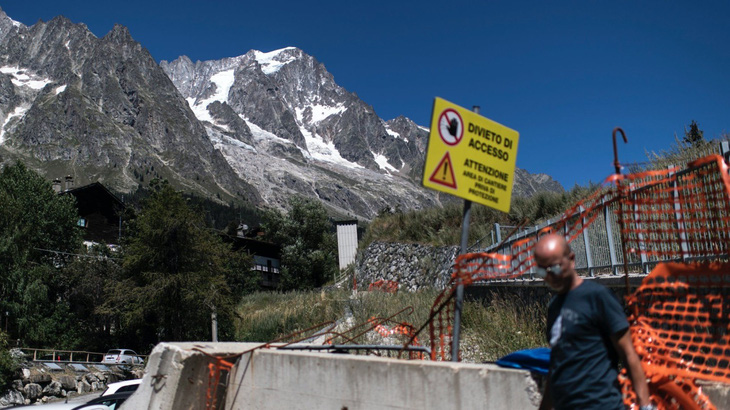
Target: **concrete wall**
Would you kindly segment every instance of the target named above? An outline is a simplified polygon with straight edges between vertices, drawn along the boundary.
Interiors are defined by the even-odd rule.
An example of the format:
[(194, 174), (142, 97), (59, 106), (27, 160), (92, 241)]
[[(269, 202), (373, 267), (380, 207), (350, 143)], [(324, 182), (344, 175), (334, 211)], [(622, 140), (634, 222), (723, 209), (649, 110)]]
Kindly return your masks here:
[[(225, 396), (225, 409), (320, 409), (353, 410), (380, 409), (536, 409), (540, 398), (536, 384), (528, 372), (494, 366), (444, 362), (412, 361), (362, 356), (262, 349), (241, 356), (230, 377)], [(233, 354), (243, 352), (257, 345), (240, 343), (158, 344), (150, 357), (142, 385), (138, 391), (123, 405), (122, 409), (204, 409), (208, 385), (208, 357), (191, 349), (197, 346), (216, 354)]]

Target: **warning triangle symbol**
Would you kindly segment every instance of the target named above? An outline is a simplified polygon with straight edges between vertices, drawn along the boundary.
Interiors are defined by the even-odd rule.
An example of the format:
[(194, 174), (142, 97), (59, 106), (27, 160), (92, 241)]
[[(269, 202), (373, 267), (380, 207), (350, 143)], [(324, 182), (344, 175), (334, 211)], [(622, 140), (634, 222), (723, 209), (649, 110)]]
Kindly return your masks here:
[(446, 186), (457, 190), (457, 186), (453, 168), (452, 163), (448, 150), (432, 174), (429, 180), (432, 182)]

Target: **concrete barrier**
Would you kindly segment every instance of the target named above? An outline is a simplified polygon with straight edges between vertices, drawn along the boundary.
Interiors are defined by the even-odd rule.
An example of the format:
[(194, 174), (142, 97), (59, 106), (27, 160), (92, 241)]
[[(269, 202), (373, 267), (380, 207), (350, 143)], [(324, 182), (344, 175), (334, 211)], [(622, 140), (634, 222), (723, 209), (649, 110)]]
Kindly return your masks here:
[[(341, 410), (392, 409), (536, 409), (541, 398), (537, 386), (529, 372), (503, 368), (489, 364), (482, 365), (446, 362), (413, 361), (364, 356), (267, 349), (259, 349), (240, 356), (230, 374), (226, 387), (222, 387), (217, 409), (334, 409)], [(192, 348), (199, 348), (216, 355), (233, 355), (249, 350), (258, 345), (245, 343), (164, 343), (157, 346), (151, 354), (140, 389), (123, 405), (122, 409), (204, 409), (209, 383), (208, 364), (212, 359)]]

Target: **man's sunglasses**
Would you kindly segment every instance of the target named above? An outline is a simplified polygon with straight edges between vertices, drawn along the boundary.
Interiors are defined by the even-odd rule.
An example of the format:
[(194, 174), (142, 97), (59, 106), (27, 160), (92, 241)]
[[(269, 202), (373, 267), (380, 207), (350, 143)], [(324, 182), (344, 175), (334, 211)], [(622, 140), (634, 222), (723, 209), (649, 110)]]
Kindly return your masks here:
[(545, 278), (549, 272), (556, 276), (560, 276), (562, 272), (562, 269), (561, 264), (556, 264), (551, 266), (545, 267), (537, 266), (536, 269), (536, 276), (539, 278)]

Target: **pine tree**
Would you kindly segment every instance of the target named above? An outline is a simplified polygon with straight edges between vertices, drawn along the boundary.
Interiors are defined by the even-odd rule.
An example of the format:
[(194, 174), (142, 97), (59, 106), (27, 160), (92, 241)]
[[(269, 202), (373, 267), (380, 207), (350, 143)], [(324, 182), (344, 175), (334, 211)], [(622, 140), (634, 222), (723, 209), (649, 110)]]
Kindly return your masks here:
[(689, 126), (689, 130), (685, 127), (683, 142), (692, 146), (696, 146), (704, 142), (704, 135), (703, 131), (699, 129), (698, 125), (694, 119)]
[(298, 289), (309, 289), (323, 285), (328, 280), (337, 272), (336, 254), (337, 255), (336, 243), (332, 229), (332, 225), (322, 204), (317, 201), (297, 197), (293, 197), (290, 202), (291, 209), (286, 216), (274, 211), (269, 212), (265, 217), (264, 227), (267, 239), (282, 246), (281, 263), (281, 288), (285, 290)]
[(60, 338), (73, 320), (72, 316), (68, 314), (68, 304), (64, 294), (66, 286), (58, 272), (69, 260), (69, 254), (76, 252), (81, 244), (81, 235), (77, 226), (78, 216), (72, 195), (56, 195), (48, 181), (21, 163), (5, 167), (0, 174), (0, 311), (8, 312), (10, 336), (22, 338), (23, 344), (39, 346), (60, 345)]
[(209, 340), (211, 311), (216, 310), (220, 322), (229, 322), (233, 311), (233, 296), (227, 279), (241, 275), (234, 268), (249, 270), (252, 264), (241, 262), (242, 256), (234, 254), (220, 238), (205, 226), (203, 215), (189, 207), (184, 197), (165, 182), (152, 181), (151, 186), (154, 191), (150, 197), (144, 200), (141, 211), (129, 228), (130, 238), (125, 247), (123, 266), (123, 280), (118, 284), (115, 298), (104, 305), (107, 312), (116, 309), (122, 312), (122, 323), (126, 333), (132, 335), (145, 347), (160, 341)]

